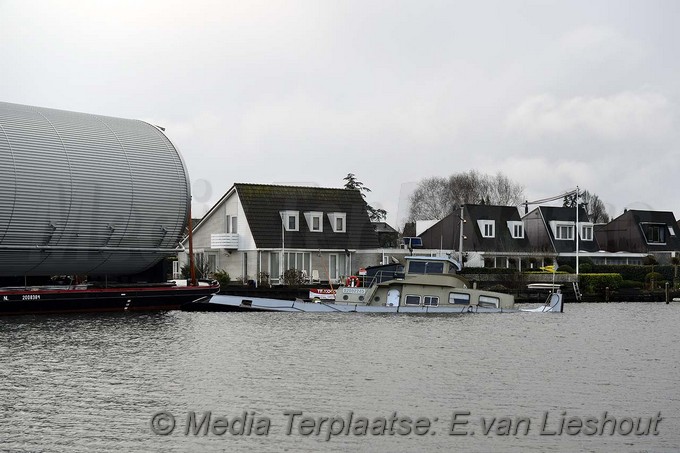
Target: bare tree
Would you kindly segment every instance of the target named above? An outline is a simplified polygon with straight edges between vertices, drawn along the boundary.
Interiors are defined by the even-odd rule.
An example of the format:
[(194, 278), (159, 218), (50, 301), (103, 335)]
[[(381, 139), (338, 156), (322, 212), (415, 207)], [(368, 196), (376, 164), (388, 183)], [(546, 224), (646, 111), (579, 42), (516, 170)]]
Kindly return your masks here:
[[(591, 223), (608, 223), (610, 219), (603, 202), (597, 195), (593, 194), (586, 190), (580, 192), (581, 204), (589, 215)], [(575, 207), (576, 201), (576, 194), (565, 196), (563, 206), (572, 208)]]
[(431, 177), (420, 181), (416, 189), (411, 195), (409, 199), (410, 204), (409, 217), (410, 221), (420, 220), (441, 219), (452, 212), (450, 196), (447, 179), (442, 177)]
[(508, 206), (521, 204), (524, 199), (524, 187), (512, 181), (500, 172), (495, 175), (488, 175), (472, 170), (468, 172), (451, 175), (448, 179), (436, 177), (429, 178), (422, 180), (410, 198), (410, 208), (409, 217), (410, 221), (430, 219), (441, 219), (452, 212), (463, 204), (487, 204)]

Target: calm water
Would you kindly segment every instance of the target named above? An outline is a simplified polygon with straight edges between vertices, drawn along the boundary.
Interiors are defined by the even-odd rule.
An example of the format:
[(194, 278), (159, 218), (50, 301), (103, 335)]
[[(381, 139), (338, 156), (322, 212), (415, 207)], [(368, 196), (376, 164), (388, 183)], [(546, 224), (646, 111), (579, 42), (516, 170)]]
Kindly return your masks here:
[[(364, 451), (677, 451), (680, 445), (680, 304), (570, 304), (563, 315), (519, 314), (490, 314), (432, 317), (400, 315), (327, 314), (165, 313), (0, 318), (0, 451), (51, 452)], [(631, 420), (641, 417), (641, 431), (659, 411), (663, 419), (655, 425), (658, 435), (609, 434), (610, 421), (603, 435), (541, 435), (543, 418), (547, 414), (544, 432), (557, 432), (561, 418), (594, 416), (598, 421), (606, 410), (625, 434)], [(365, 428), (361, 416), (378, 425), (396, 411), (401, 434), (359, 434)], [(159, 411), (173, 414), (176, 430), (167, 436), (153, 433), (150, 419)], [(252, 421), (251, 435), (220, 434), (224, 416), (238, 433), (245, 410), (246, 426)], [(337, 430), (343, 424), (353, 430), (326, 441), (328, 422), (318, 422), (319, 417), (340, 417), (332, 426)], [(455, 428), (475, 435), (449, 435), (453, 411), (470, 412), (456, 419), (469, 422)], [(197, 430), (206, 412), (211, 411), (209, 432), (195, 434), (189, 416), (193, 411)], [(497, 435), (508, 431), (503, 416), (521, 424), (517, 435)], [(319, 425), (319, 434), (302, 435), (306, 423)], [(288, 411), (299, 411), (287, 435)], [(158, 418), (158, 429), (168, 428), (168, 421)], [(415, 434), (415, 420), (422, 417), (418, 429), (426, 434)]]

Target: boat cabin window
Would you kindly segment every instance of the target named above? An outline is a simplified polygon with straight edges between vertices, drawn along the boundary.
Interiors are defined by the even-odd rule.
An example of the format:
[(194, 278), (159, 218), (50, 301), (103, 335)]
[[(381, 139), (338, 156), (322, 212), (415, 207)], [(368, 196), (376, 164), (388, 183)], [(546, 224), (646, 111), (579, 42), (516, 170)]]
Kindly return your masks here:
[(482, 307), (498, 308), (500, 303), (500, 299), (496, 297), (487, 296), (483, 295), (479, 295), (479, 306)]
[(459, 293), (451, 292), (449, 295), (449, 302), (450, 304), (454, 304), (469, 305), (470, 303), (470, 295), (466, 293)]
[(435, 296), (424, 296), (423, 301), (423, 305), (426, 306), (438, 306), (439, 304), (439, 298)]
[(408, 272), (414, 274), (444, 274), (444, 262), (416, 261), (410, 261), (409, 264)]
[(420, 305), (420, 296), (416, 295), (406, 295), (405, 298), (405, 305)]

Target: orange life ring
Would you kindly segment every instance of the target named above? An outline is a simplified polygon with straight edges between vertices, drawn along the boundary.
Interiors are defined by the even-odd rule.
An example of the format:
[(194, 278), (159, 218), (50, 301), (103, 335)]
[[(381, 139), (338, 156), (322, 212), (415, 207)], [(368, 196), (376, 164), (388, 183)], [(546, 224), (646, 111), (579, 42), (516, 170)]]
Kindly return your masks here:
[(355, 276), (351, 276), (346, 279), (345, 286), (350, 287), (359, 287), (360, 285), (360, 281), (359, 277)]

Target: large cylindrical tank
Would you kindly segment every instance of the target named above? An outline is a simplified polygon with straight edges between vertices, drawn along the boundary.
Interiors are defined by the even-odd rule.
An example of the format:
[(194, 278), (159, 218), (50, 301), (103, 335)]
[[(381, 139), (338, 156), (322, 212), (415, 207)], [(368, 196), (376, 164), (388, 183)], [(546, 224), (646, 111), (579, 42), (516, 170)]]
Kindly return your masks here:
[(184, 232), (190, 210), (190, 183), (186, 168), (178, 151), (159, 128), (141, 121), (43, 108), (0, 102), (0, 276), (89, 274), (104, 275), (127, 275), (141, 272), (174, 252)]

